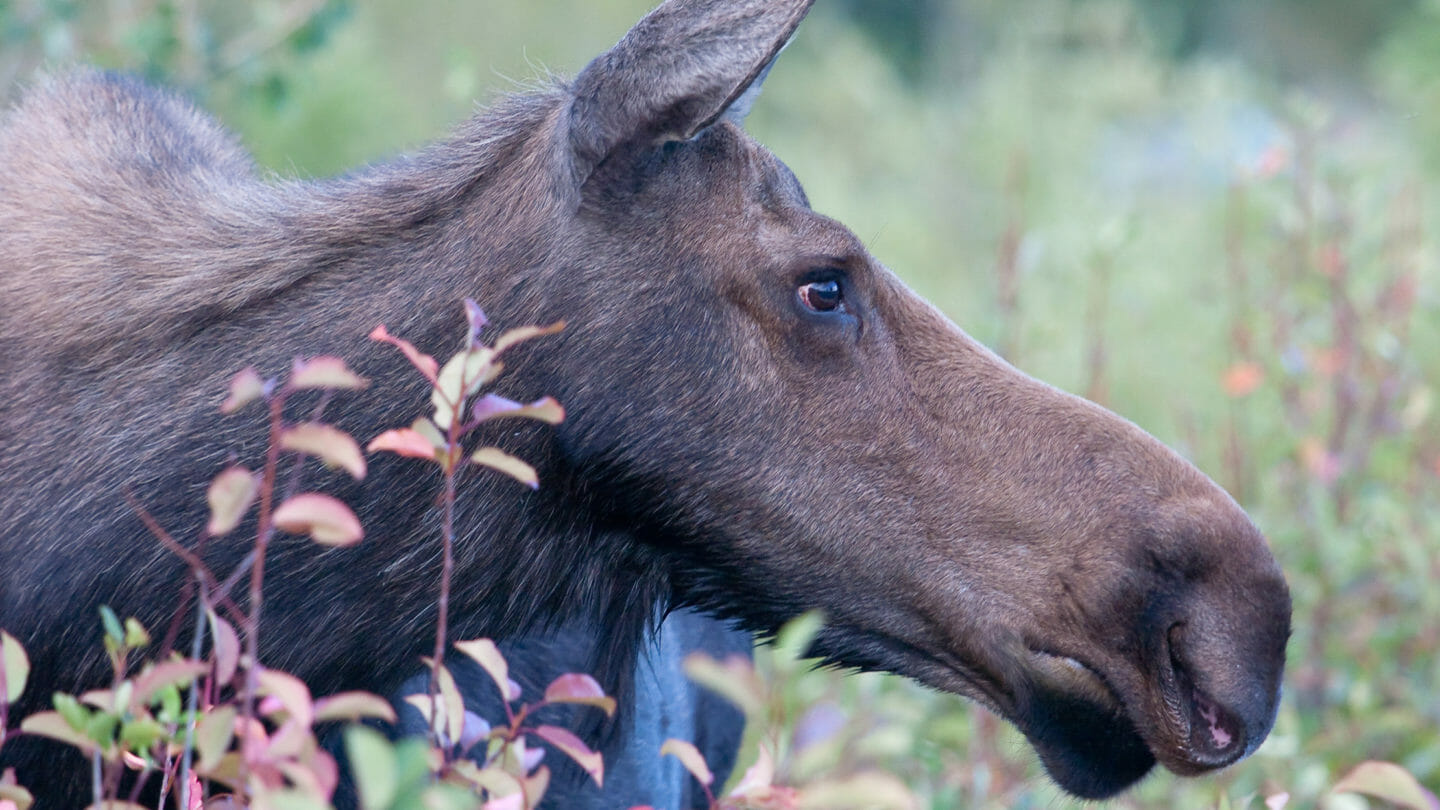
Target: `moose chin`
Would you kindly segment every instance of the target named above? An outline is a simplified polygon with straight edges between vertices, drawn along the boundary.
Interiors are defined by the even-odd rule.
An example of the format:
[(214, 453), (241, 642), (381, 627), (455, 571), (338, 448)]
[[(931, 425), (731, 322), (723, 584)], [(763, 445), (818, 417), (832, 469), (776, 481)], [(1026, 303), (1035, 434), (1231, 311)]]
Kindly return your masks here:
[[(37, 80), (0, 124), (0, 624), (30, 649), (34, 671), (19, 714), (107, 679), (89, 630), (101, 603), (154, 627), (166, 623), (186, 568), (153, 539), (124, 497), (129, 492), (166, 527), (204, 524), (203, 487), (233, 449), (259, 447), (259, 429), (221, 418), (203, 392), (221, 392), (240, 364), (276, 373), (295, 355), (341, 355), (375, 384), (343, 402), (338, 426), (365, 438), (407, 421), (423, 395), (403, 359), (364, 340), (378, 322), (399, 327), (422, 348), (448, 346), (460, 296), (474, 297), (502, 325), (568, 321), (563, 334), (516, 350), (506, 379), (508, 397), (556, 396), (568, 419), (489, 437), (535, 465), (544, 486), (524, 495), (503, 480), (469, 480), (457, 502), (452, 637), (523, 641), (541, 628), (564, 628), (605, 686), (643, 705), (641, 668), (656, 616), (679, 608), (763, 637), (809, 609), (828, 618), (813, 651), (840, 667), (891, 671), (980, 702), (1018, 726), (1062, 788), (1091, 799), (1121, 792), (1157, 764), (1186, 776), (1221, 768), (1256, 750), (1275, 718), (1290, 618), (1288, 588), (1265, 540), (1233, 500), (1195, 467), (1120, 416), (1028, 377), (982, 347), (893, 276), (843, 225), (813, 210), (794, 174), (741, 128), (761, 81), (808, 11), (811, 0), (670, 0), (571, 80), (499, 102), (421, 152), (327, 181), (263, 178), (233, 137), (178, 96), (90, 69)], [(431, 486), (404, 459), (376, 458), (366, 479), (333, 488), (361, 517), (368, 539), (355, 549), (276, 548), (268, 570), (262, 660), (304, 678), (319, 695), (350, 688), (393, 695), (424, 653), (435, 617)], [(85, 763), (28, 737), (0, 753), (47, 810), (86, 804)], [(206, 550), (216, 570), (234, 570), (245, 549), (217, 546)], [(543, 643), (523, 666), (546, 667)]]

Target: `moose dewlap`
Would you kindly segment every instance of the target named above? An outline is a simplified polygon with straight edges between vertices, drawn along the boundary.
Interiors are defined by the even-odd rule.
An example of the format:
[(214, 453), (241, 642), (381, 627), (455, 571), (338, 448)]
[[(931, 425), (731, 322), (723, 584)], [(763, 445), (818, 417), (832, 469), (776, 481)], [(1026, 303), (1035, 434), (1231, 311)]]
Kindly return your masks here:
[[(1187, 776), (1230, 764), (1258, 747), (1275, 717), (1290, 616), (1288, 589), (1264, 539), (1233, 500), (1194, 467), (1122, 418), (1025, 376), (973, 341), (886, 270), (844, 226), (812, 210), (794, 175), (740, 127), (762, 77), (808, 10), (810, 0), (671, 0), (568, 83), (506, 100), (419, 154), (322, 182), (263, 180), (229, 134), (177, 96), (92, 70), (37, 81), (0, 125), (0, 624), (30, 649), (34, 671), (18, 712), (42, 709), (53, 690), (80, 691), (106, 679), (93, 619), (101, 603), (156, 628), (168, 624), (186, 570), (141, 524), (127, 494), (183, 538), (205, 524), (205, 486), (234, 451), (253, 453), (262, 441), (255, 427), (216, 412), (228, 378), (249, 362), (272, 374), (298, 355), (340, 354), (374, 383), (331, 408), (341, 426), (363, 440), (411, 419), (424, 396), (402, 358), (365, 338), (381, 322), (436, 352), (452, 345), (463, 295), (506, 324), (569, 322), (563, 334), (514, 353), (505, 395), (526, 401), (552, 393), (568, 410), (565, 422), (492, 437), (536, 466), (542, 487), (523, 491), (498, 477), (469, 479), (459, 495), (452, 637), (512, 637), (545, 622), (597, 625), (600, 677), (624, 683), (657, 608), (691, 606), (764, 634), (810, 608), (828, 617), (816, 651), (845, 666), (888, 670), (979, 701), (1015, 723), (1062, 787), (1084, 797), (1108, 797), (1159, 764)], [(402, 458), (374, 457), (366, 480), (326, 488), (358, 512), (367, 540), (351, 550), (278, 543), (268, 565), (263, 660), (305, 678), (318, 695), (356, 687), (389, 695), (415, 667), (435, 620), (434, 487)], [(83, 770), (40, 742), (20, 739), (0, 755), (38, 795), (40, 810), (81, 806), (89, 795)], [(217, 570), (232, 571), (247, 549), (215, 542), (204, 553)]]

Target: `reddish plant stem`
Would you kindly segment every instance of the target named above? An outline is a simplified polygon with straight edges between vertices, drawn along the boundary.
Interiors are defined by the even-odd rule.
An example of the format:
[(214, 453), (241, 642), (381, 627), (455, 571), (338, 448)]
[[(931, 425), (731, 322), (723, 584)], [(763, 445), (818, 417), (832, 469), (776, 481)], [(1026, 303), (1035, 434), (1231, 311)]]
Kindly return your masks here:
[[(447, 644), (448, 632), (448, 609), (450, 593), (450, 581), (453, 569), (453, 515), (456, 489), (455, 482), (455, 472), (452, 468), (444, 474), (445, 486), (443, 514), (441, 571), (437, 604), (437, 626), (429, 686), (433, 717), (440, 717), (437, 700), (439, 685), (439, 677)], [(440, 730), (437, 723), (431, 723), (439, 745)], [(450, 756), (449, 748), (445, 747), (447, 760)], [(447, 732), (458, 733), (458, 731), (446, 728)]]
[[(1245, 212), (1247, 201), (1244, 185), (1238, 182), (1231, 185), (1228, 196), (1225, 226), (1225, 253), (1231, 296), (1230, 365), (1254, 362), (1254, 338), (1251, 327), (1249, 268), (1245, 256)], [(1224, 454), (1232, 494), (1243, 504), (1252, 500), (1256, 492), (1249, 453), (1249, 434), (1247, 412), (1239, 396), (1230, 399)]]
[(1086, 375), (1085, 398), (1103, 405), (1108, 401), (1106, 325), (1108, 318), (1108, 310), (1113, 263), (1113, 257), (1107, 249), (1097, 252), (1091, 266), (1091, 275), (1086, 310)]
[[(241, 701), (241, 722), (246, 734), (253, 733), (254, 707), (259, 668), (259, 649), (258, 636), (261, 622), (263, 581), (267, 547), (273, 533), (272, 519), (274, 490), (276, 482), (283, 425), (283, 408), (287, 392), (279, 392), (270, 401), (269, 438), (259, 494), (259, 511), (254, 558), (251, 570), (249, 594), (249, 612), (245, 623), (247, 658)], [(239, 785), (243, 796), (248, 779), (248, 764), (242, 755), (239, 761)], [(245, 747), (242, 740), (241, 751)]]
[(1012, 363), (1018, 362), (1019, 334), (1018, 299), (1019, 289), (1019, 256), (1024, 230), (1024, 200), (1028, 178), (1026, 154), (1017, 150), (1011, 157), (1007, 171), (1005, 193), (1008, 208), (996, 264), (997, 285), (996, 302), (1000, 325), (1000, 334), (996, 352)]
[[(444, 749), (447, 765), (452, 756), (452, 748), (441, 744), (438, 719), (441, 715), (438, 702), (439, 674), (443, 666), (448, 637), (448, 611), (450, 592), (450, 582), (453, 570), (454, 513), (456, 497), (456, 475), (461, 463), (460, 440), (463, 429), (460, 425), (464, 409), (464, 399), (462, 395), (461, 402), (455, 405), (447, 432), (446, 462), (444, 466), (444, 498), (442, 510), (442, 557), (437, 610), (437, 625), (428, 690), (432, 709), (432, 731), (437, 747)], [(461, 729), (448, 729), (444, 730), (457, 741)]]

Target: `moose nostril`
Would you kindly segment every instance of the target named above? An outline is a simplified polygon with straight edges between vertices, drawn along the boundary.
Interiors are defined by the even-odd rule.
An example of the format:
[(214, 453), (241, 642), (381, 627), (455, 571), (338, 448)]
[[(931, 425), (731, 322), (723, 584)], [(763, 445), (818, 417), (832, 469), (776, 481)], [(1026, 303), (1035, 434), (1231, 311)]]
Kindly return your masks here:
[(1167, 634), (1171, 670), (1167, 691), (1166, 700), (1181, 727), (1187, 750), (1187, 757), (1193, 765), (1203, 768), (1220, 767), (1236, 760), (1247, 751), (1247, 742), (1244, 724), (1236, 714), (1207, 693), (1197, 681), (1195, 662), (1187, 661), (1184, 623), (1176, 623)]
[(1215, 754), (1224, 755), (1240, 747), (1238, 744), (1241, 734), (1233, 717), (1204, 693), (1198, 691), (1194, 693), (1194, 703), (1192, 721), (1192, 742), (1197, 744), (1197, 749), (1207, 748)]

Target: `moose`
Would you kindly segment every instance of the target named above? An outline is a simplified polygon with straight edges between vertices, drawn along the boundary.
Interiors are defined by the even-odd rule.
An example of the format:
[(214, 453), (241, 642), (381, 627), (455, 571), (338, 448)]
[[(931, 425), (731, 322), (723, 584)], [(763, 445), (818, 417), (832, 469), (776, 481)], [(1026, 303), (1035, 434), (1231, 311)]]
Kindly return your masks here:
[[(843, 226), (813, 210), (795, 175), (742, 129), (761, 82), (813, 0), (668, 0), (573, 79), (496, 103), (426, 150), (332, 180), (263, 180), (233, 136), (185, 101), (131, 79), (86, 69), (37, 81), (0, 123), (0, 623), (30, 650), (34, 672), (18, 711), (43, 709), (51, 692), (90, 689), (106, 679), (92, 629), (100, 604), (156, 627), (168, 619), (186, 568), (145, 529), (127, 493), (167, 527), (202, 526), (205, 485), (233, 452), (256, 452), (261, 432), (217, 413), (216, 400), (240, 364), (278, 373), (297, 354), (342, 356), (377, 384), (336, 404), (341, 427), (362, 438), (410, 421), (425, 391), (401, 358), (364, 339), (379, 322), (432, 350), (450, 345), (460, 296), (474, 297), (501, 324), (568, 322), (562, 334), (517, 349), (504, 379), (508, 397), (555, 396), (569, 412), (562, 425), (516, 428), (492, 438), (536, 466), (544, 486), (529, 493), (496, 476), (468, 479), (458, 496), (453, 638), (520, 639), (547, 628), (580, 628), (596, 675), (630, 704), (656, 615), (684, 608), (763, 637), (812, 608), (827, 617), (812, 651), (837, 667), (890, 671), (975, 700), (1016, 724), (1059, 786), (1081, 797), (1111, 797), (1159, 765), (1186, 776), (1226, 766), (1256, 750), (1275, 719), (1290, 619), (1289, 590), (1264, 538), (1231, 497), (1188, 462), (1123, 418), (1024, 375), (972, 339), (906, 287)], [(334, 487), (362, 519), (368, 540), (351, 550), (278, 543), (271, 551), (262, 660), (304, 678), (318, 694), (357, 688), (391, 695), (417, 667), (436, 617), (432, 485), (405, 459), (376, 458), (366, 479)], [(22, 737), (0, 754), (48, 810), (86, 804), (85, 774), (45, 743)], [(217, 570), (234, 570), (245, 552), (217, 542), (204, 551)]]

